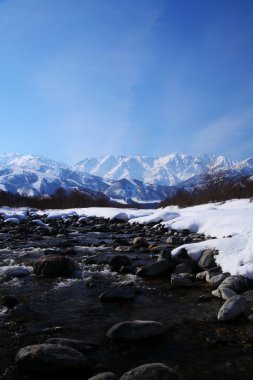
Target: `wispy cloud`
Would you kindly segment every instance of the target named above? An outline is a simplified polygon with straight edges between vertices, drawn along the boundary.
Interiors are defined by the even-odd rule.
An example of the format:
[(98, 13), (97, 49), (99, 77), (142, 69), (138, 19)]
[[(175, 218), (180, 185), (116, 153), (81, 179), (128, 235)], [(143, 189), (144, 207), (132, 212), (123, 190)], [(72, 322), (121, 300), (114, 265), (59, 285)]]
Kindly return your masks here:
[(192, 150), (200, 152), (221, 152), (230, 156), (238, 157), (243, 156), (252, 155), (253, 142), (252, 138), (253, 122), (253, 108), (249, 108), (240, 112), (226, 114), (210, 123), (196, 133), (190, 146)]

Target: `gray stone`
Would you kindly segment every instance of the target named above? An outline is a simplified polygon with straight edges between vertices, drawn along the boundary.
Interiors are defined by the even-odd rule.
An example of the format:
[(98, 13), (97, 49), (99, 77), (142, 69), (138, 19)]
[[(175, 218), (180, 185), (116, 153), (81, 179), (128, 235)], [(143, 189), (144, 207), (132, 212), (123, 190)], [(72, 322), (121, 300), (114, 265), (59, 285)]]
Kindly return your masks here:
[(135, 341), (150, 338), (154, 338), (165, 334), (166, 330), (164, 325), (160, 322), (152, 321), (135, 320), (131, 321), (121, 322), (116, 324), (108, 330), (107, 334), (106, 334), (108, 338), (115, 340)]
[(216, 265), (214, 257), (215, 253), (217, 253), (218, 252), (210, 249), (203, 251), (201, 258), (198, 261), (198, 265), (200, 268), (204, 270), (209, 269), (215, 266)]
[(140, 277), (148, 277), (164, 275), (169, 273), (173, 266), (173, 264), (168, 261), (164, 259), (153, 263), (137, 271), (137, 275)]
[(236, 275), (234, 276), (230, 276), (225, 279), (219, 286), (219, 289), (224, 288), (229, 288), (233, 290), (237, 293), (241, 293), (247, 290), (249, 286), (249, 284), (248, 280), (244, 277), (240, 275)]
[(247, 301), (245, 297), (238, 295), (228, 299), (223, 305), (219, 311), (219, 312), (217, 317), (219, 321), (227, 321), (232, 320), (240, 316), (241, 316), (247, 312)]
[(45, 277), (51, 278), (60, 276), (61, 277), (68, 277), (73, 275), (75, 270), (77, 266), (74, 260), (64, 256), (53, 255), (49, 255), (40, 258), (34, 261), (33, 265), (34, 273), (38, 275), (42, 275)]
[(46, 341), (46, 343), (50, 344), (54, 344), (67, 346), (72, 348), (80, 352), (85, 353), (89, 352), (95, 349), (97, 346), (93, 344), (85, 342), (85, 341), (73, 339), (63, 338), (51, 338)]
[(110, 372), (103, 372), (105, 373), (101, 373), (94, 376), (88, 379), (89, 380), (117, 380), (118, 378), (114, 373)]
[(166, 365), (162, 363), (149, 363), (151, 364), (146, 364), (135, 368), (127, 372), (120, 377), (120, 380), (183, 380), (183, 377), (180, 375), (174, 370)]
[(117, 252), (123, 252), (127, 253), (132, 251), (132, 247), (128, 246), (117, 246), (113, 249)]
[(181, 274), (172, 274), (171, 277), (171, 284), (173, 287), (186, 288), (190, 288), (194, 286), (194, 284), (192, 280)]
[(102, 293), (99, 297), (99, 298), (101, 302), (114, 301), (118, 302), (123, 301), (131, 301), (134, 299), (135, 293), (135, 289), (131, 287), (125, 287), (121, 286), (121, 287), (113, 289), (111, 289), (107, 291)]
[(19, 350), (16, 356), (15, 361), (18, 366), (23, 369), (30, 371), (37, 371), (45, 373), (57, 371), (68, 370), (76, 370), (84, 368), (87, 364), (87, 360), (83, 354), (76, 350), (67, 346), (62, 345), (50, 344), (38, 344), (24, 347)]
[(217, 275), (210, 278), (208, 282), (208, 283), (212, 288), (216, 289), (224, 280), (226, 278), (230, 276), (229, 273), (223, 273), (218, 275)]
[(5, 267), (5, 269), (1, 272), (4, 274), (10, 277), (23, 278), (28, 276), (29, 274), (30, 276), (30, 272), (27, 268), (20, 266), (11, 266), (9, 267)]
[(222, 289), (217, 289), (213, 291), (212, 290), (212, 295), (218, 298), (220, 298), (226, 301), (227, 300), (237, 295), (237, 293), (233, 290), (229, 288), (220, 288)]

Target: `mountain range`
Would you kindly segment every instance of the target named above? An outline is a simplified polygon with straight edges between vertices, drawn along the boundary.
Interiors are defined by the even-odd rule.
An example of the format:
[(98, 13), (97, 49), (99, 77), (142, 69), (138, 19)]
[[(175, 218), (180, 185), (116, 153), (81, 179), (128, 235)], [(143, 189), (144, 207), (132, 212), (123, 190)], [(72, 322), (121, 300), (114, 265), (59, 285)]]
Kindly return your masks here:
[(53, 194), (59, 187), (69, 191), (76, 189), (96, 194), (102, 193), (112, 199), (119, 200), (133, 200), (139, 202), (145, 202), (158, 201), (175, 194), (178, 188), (193, 186), (199, 183), (201, 176), (210, 170), (215, 171), (221, 170), (229, 176), (253, 175), (253, 158), (239, 161), (233, 161), (226, 157), (213, 154), (203, 154), (197, 157), (179, 153), (174, 153), (163, 157), (121, 156), (109, 156), (97, 158), (86, 158), (71, 167), (63, 163), (54, 161), (45, 157), (34, 155), (10, 154), (0, 154), (0, 190), (32, 196)]

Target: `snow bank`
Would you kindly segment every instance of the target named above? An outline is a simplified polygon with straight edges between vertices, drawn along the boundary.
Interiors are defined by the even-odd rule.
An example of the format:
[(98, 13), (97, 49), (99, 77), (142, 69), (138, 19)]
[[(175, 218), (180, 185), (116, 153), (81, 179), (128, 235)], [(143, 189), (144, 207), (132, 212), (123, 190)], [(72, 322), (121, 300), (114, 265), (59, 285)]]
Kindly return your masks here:
[[(240, 274), (250, 279), (253, 279), (253, 203), (248, 199), (241, 200), (233, 200), (222, 203), (210, 204), (202, 205), (180, 209), (176, 206), (170, 206), (163, 209), (153, 210), (145, 210), (110, 208), (86, 208), (62, 210), (51, 210), (41, 211), (35, 214), (41, 215), (47, 214), (49, 218), (54, 219), (62, 218), (66, 219), (72, 216), (85, 217), (90, 217), (94, 216), (114, 219), (119, 217), (132, 223), (148, 223), (153, 222), (157, 223), (161, 221), (167, 227), (171, 229), (189, 229), (194, 232), (203, 233), (210, 238), (203, 242), (192, 244), (187, 244), (173, 250), (172, 254), (176, 254), (184, 246), (187, 250), (189, 255), (196, 261), (205, 249), (210, 248), (218, 249), (219, 253), (216, 257), (216, 261), (222, 268), (223, 272), (229, 272), (233, 275)], [(8, 208), (2, 208), (0, 212), (4, 217), (4, 219), (12, 218), (16, 218), (20, 220), (26, 218), (27, 214), (25, 210), (12, 210)]]

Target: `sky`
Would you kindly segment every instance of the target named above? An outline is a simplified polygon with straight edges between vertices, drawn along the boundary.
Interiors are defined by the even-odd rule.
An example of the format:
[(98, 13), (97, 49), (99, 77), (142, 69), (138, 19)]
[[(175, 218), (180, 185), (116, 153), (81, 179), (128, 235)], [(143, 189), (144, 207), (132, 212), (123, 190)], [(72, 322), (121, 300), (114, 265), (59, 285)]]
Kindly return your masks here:
[(196, 156), (204, 152), (222, 154), (234, 159), (253, 157), (253, 0), (59, 0), (0, 0), (0, 153), (10, 152), (38, 154), (71, 164), (84, 158), (112, 154), (160, 156), (175, 152), (182, 152)]

